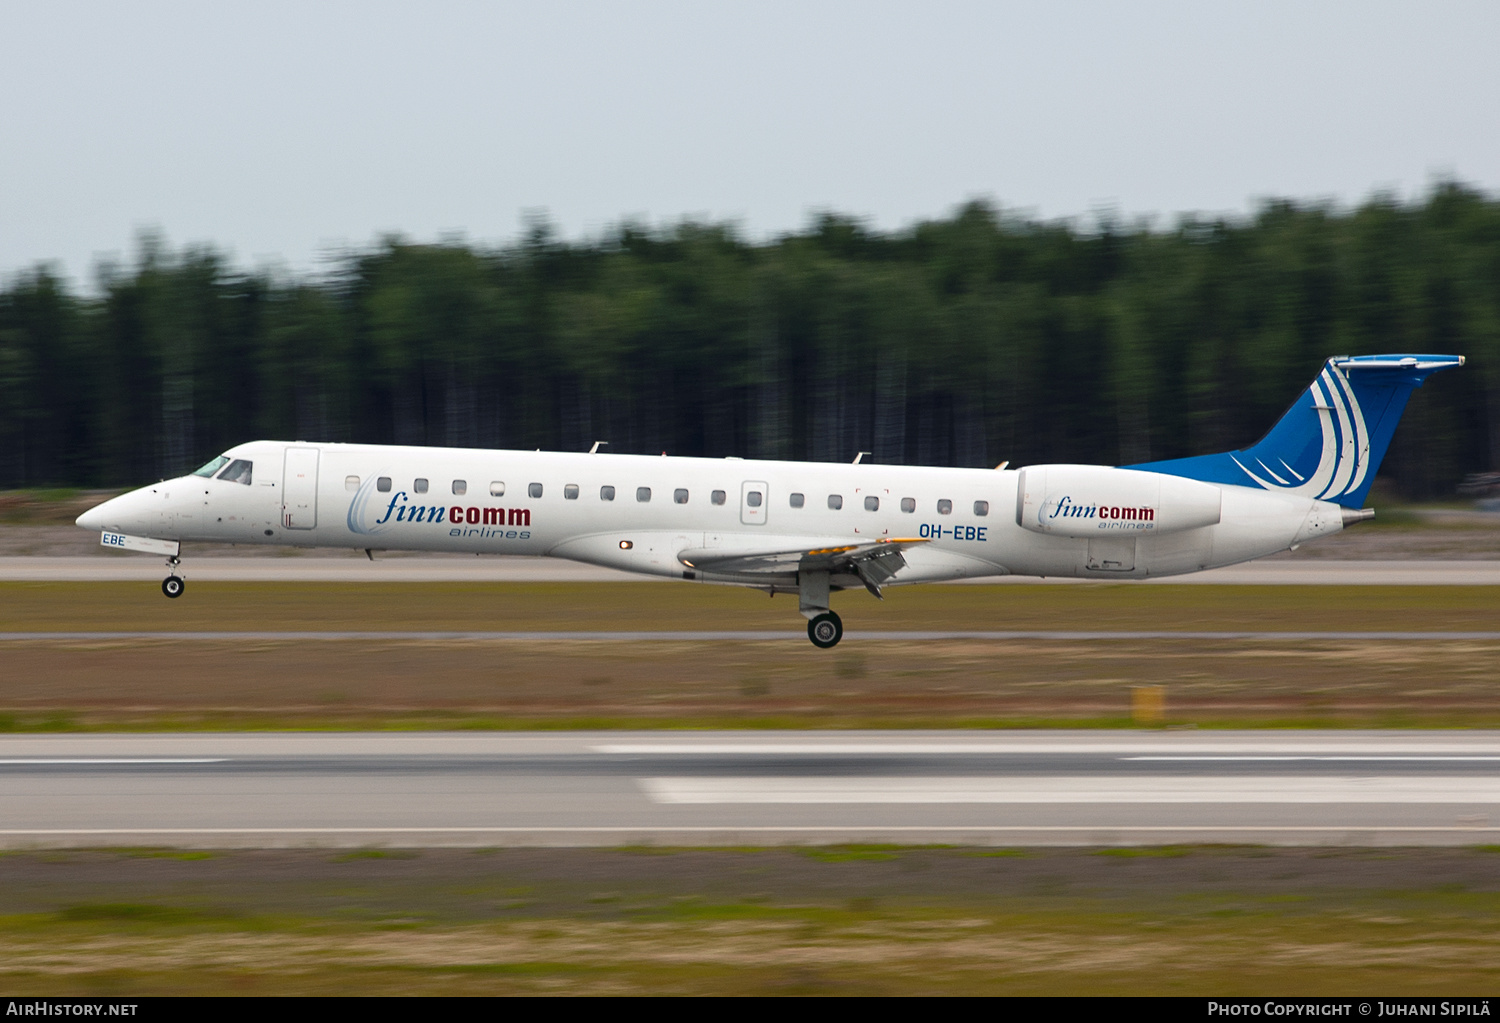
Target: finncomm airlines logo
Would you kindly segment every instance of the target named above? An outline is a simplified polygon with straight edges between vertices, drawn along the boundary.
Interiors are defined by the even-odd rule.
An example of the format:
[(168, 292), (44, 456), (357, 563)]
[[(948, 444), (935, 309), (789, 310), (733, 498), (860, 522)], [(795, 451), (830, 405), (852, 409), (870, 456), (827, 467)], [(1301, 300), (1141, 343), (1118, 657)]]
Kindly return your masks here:
[(1156, 509), (1151, 507), (1107, 505), (1075, 502), (1069, 495), (1064, 495), (1056, 503), (1047, 519), (1054, 520), (1061, 518), (1095, 520), (1100, 530), (1123, 529), (1147, 530), (1155, 527)]
[(519, 525), (530, 526), (530, 510), (523, 508), (478, 507), (453, 505), (424, 506), (409, 503), (406, 493), (402, 491), (397, 493), (391, 500), (382, 517), (374, 524), (378, 526), (391, 521), (393, 513), (397, 522), (420, 523), (443, 523), (446, 519), (447, 523), (491, 526)]
[(396, 525), (447, 525), (450, 536), (514, 539), (530, 539), (531, 512), (529, 508), (435, 504), (430, 505), (413, 502), (406, 491), (396, 491), (383, 505), (374, 495), (373, 480), (368, 480), (355, 495), (349, 507), (347, 525), (350, 531), (362, 535), (374, 535), (385, 532)]

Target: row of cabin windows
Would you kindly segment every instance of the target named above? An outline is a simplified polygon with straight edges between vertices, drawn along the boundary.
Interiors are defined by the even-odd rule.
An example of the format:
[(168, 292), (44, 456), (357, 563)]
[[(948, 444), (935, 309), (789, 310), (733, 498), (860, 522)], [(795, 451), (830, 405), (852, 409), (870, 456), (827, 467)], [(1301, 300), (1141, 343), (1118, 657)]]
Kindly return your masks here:
[[(429, 490), (429, 480), (425, 478), (416, 478), (413, 482), (412, 489), (415, 494), (426, 494)], [(451, 493), (456, 496), (467, 495), (467, 480), (452, 480), (451, 485)], [(392, 479), (382, 475), (375, 480), (378, 492), (386, 493), (392, 490)], [(506, 491), (504, 481), (491, 481), (489, 488), (490, 495), (496, 497), (504, 496)], [(355, 491), (360, 487), (361, 478), (357, 475), (348, 475), (345, 479), (346, 490)], [(531, 495), (538, 498), (541, 494), (541, 484), (531, 484)]]
[[(581, 491), (578, 484), (566, 484), (563, 488), (563, 497), (567, 500), (577, 500)], [(423, 494), (429, 492), (430, 481), (425, 478), (416, 478), (413, 482), (412, 489), (414, 493)], [(390, 492), (394, 486), (391, 477), (382, 476), (376, 479), (377, 490), (383, 493)], [(489, 487), (490, 496), (503, 497), (507, 489), (503, 481), (492, 481)], [(461, 496), (467, 494), (467, 480), (453, 480), (450, 488), (454, 495)], [(678, 487), (673, 493), (674, 504), (687, 504), (689, 500), (689, 490)], [(528, 496), (539, 500), (545, 491), (542, 483), (528, 483)], [(616, 495), (616, 487), (609, 485), (600, 487), (600, 500), (613, 501)], [(652, 491), (650, 487), (639, 487), (636, 491), (636, 500), (643, 503), (651, 501)], [(711, 502), (715, 505), (724, 505), (727, 500), (727, 492), (715, 489), (711, 494)], [(360, 476), (348, 475), (345, 481), (347, 491), (356, 491), (360, 485)]]
[[(871, 512), (878, 511), (880, 507), (880, 497), (868, 494), (863, 500), (864, 509)], [(899, 503), (900, 510), (904, 513), (914, 513), (917, 509), (916, 498), (907, 497), (901, 499)], [(937, 514), (946, 515), (952, 514), (953, 502), (948, 499), (941, 499), (936, 502)], [(975, 516), (987, 516), (989, 512), (989, 501), (978, 500), (973, 503), (973, 512)], [(832, 510), (840, 510), (843, 506), (843, 496), (838, 494), (829, 494), (827, 500), (827, 507)], [(805, 503), (805, 495), (793, 492), (789, 497), (789, 505), (794, 508), (803, 508)]]
[[(917, 504), (916, 499), (908, 497), (900, 499), (899, 506), (902, 513), (915, 513)], [(827, 508), (840, 511), (843, 507), (843, 495), (830, 493), (827, 498)], [(865, 511), (879, 511), (880, 500), (879, 496), (869, 495), (862, 500)], [(636, 501), (647, 504), (652, 499), (652, 488), (639, 486), (636, 490)], [(673, 490), (673, 502), (682, 506), (689, 502), (689, 490), (682, 488)], [(978, 500), (973, 503), (973, 515), (983, 517), (989, 514), (989, 501)], [(751, 507), (760, 507), (764, 498), (760, 491), (751, 491), (746, 494), (746, 503)], [(576, 500), (581, 490), (577, 484), (568, 484), (563, 487), (564, 500)], [(600, 487), (600, 500), (615, 501), (616, 488), (610, 484)], [(424, 495), (429, 489), (429, 481), (423, 477), (413, 480), (413, 492)], [(794, 492), (789, 495), (790, 508), (801, 508), (805, 507), (805, 494)], [(544, 488), (542, 483), (529, 483), (527, 495), (537, 500), (543, 496)], [(937, 514), (947, 515), (952, 513), (952, 500), (941, 499), (936, 502)], [(489, 488), (491, 496), (499, 497), (505, 495), (505, 484), (501, 481), (492, 481)], [(461, 496), (467, 493), (467, 481), (453, 480), (451, 486), (452, 494)], [(725, 490), (713, 490), (711, 494), (711, 504), (724, 505), (728, 498)], [(383, 493), (392, 490), (391, 477), (377, 477), (377, 490)], [(352, 475), (346, 477), (346, 490), (357, 490), (360, 484), (360, 477)]]

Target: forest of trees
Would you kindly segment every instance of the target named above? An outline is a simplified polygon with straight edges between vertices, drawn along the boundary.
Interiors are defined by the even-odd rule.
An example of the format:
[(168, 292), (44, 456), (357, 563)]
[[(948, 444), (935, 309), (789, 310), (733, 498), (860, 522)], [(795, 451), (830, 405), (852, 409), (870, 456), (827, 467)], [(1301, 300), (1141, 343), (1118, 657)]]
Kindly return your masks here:
[(606, 439), (611, 451), (847, 461), (863, 449), (877, 461), (975, 466), (1061, 461), (1128, 463), (1238, 447), (1257, 440), (1332, 354), (1431, 352), (1467, 354), (1468, 368), (1439, 376), (1416, 395), (1381, 474), (1404, 497), (1448, 496), (1462, 475), (1500, 463), (1500, 201), (1458, 184), (1441, 184), (1419, 203), (1377, 198), (1356, 209), (1272, 201), (1242, 220), (1186, 219), (1171, 228), (1072, 225), (1015, 219), (979, 202), (904, 231), (883, 234), (833, 214), (772, 242), (748, 243), (730, 226), (691, 223), (659, 232), (628, 225), (595, 243), (565, 243), (539, 222), (519, 244), (497, 250), (388, 241), (309, 278), (237, 269), (210, 248), (173, 251), (147, 237), (130, 268), (101, 266), (96, 293), (84, 296), (46, 266), (14, 277), (0, 291), (0, 487), (129, 485), (180, 473), (237, 442), (265, 438), (579, 450)]

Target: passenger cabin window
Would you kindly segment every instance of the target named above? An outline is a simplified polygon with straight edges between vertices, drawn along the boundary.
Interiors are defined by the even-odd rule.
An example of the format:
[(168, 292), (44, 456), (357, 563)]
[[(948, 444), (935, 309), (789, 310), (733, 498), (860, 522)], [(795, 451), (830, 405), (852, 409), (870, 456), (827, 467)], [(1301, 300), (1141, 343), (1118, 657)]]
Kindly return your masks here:
[(428, 492), (429, 486), (429, 481), (425, 478), (416, 478), (413, 483), (413, 491), (418, 494), (424, 494)]
[(616, 489), (615, 486), (605, 485), (600, 487), (600, 499), (603, 501), (614, 501)]
[(803, 508), (805, 503), (805, 496), (801, 493), (793, 493), (789, 495), (789, 503), (791, 508)]
[(564, 486), (563, 496), (567, 500), (576, 500), (579, 495), (579, 486), (576, 484), (568, 484)]
[(252, 484), (252, 472), (253, 464), (250, 460), (237, 460), (231, 462), (219, 475), (220, 480), (236, 483), (248, 486)]
[(689, 491), (686, 489), (679, 488), (674, 490), (673, 499), (675, 503), (680, 505), (687, 504), (689, 500)]
[(192, 473), (193, 475), (206, 478), (211, 477), (222, 467), (229, 462), (229, 457), (221, 455), (213, 459)]
[(377, 480), (377, 490), (383, 493), (390, 492), (392, 488), (392, 481), (390, 477), (381, 476)]
[(878, 511), (879, 507), (879, 497), (871, 495), (864, 498), (864, 507), (866, 511)]
[(541, 498), (543, 495), (543, 484), (534, 482), (528, 485), (528, 493), (531, 498)]
[(937, 511), (939, 514), (946, 515), (950, 514), (952, 510), (952, 500), (942, 499), (937, 502)]
[(757, 508), (761, 506), (763, 502), (763, 494), (759, 491), (749, 491), (745, 496), (747, 505), (752, 508)]
[(900, 510), (904, 513), (914, 513), (916, 509), (916, 499), (908, 497), (900, 499)]
[(834, 494), (830, 494), (827, 499), (828, 508), (832, 510), (840, 510), (843, 505), (843, 500), (842, 495)]
[(360, 477), (356, 475), (348, 475), (345, 479), (345, 486), (347, 491), (357, 491), (360, 484)]
[(467, 491), (467, 482), (464, 480), (453, 480), (451, 489), (453, 494), (457, 496), (465, 495)]
[(727, 499), (727, 495), (725, 491), (721, 490), (714, 490), (711, 494), (711, 504), (723, 506)]
[(645, 503), (651, 501), (651, 488), (647, 487), (638, 487), (636, 493), (636, 498), (638, 502)]
[(504, 481), (491, 481), (489, 488), (489, 492), (491, 496), (499, 497), (504, 495), (506, 490)]
[(989, 512), (989, 503), (986, 501), (975, 501), (973, 507), (975, 516), (987, 516)]

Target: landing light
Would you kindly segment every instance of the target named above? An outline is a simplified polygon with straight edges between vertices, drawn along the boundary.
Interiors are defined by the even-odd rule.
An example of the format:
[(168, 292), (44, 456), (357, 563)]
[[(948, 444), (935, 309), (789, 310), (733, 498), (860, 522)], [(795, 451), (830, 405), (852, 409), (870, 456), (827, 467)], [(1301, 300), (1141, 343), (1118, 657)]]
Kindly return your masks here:
[(633, 548), (633, 542), (628, 540), (623, 540), (618, 543), (621, 550), (629, 550)]

